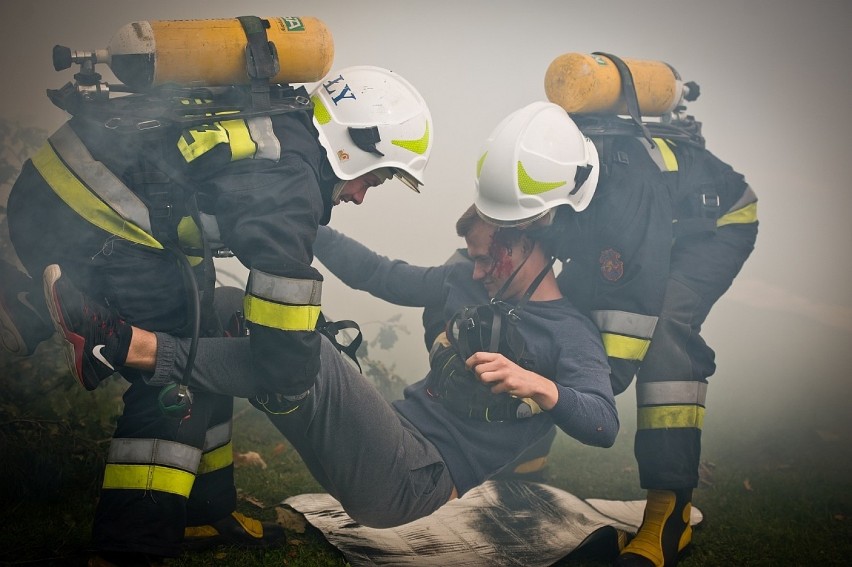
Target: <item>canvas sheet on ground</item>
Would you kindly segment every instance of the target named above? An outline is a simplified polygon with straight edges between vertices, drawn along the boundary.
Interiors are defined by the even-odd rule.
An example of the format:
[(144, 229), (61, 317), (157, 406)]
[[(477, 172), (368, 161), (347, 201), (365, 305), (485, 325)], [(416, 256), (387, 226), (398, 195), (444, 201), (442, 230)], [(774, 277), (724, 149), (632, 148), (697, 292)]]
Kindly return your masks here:
[[(341, 551), (353, 567), (386, 565), (403, 566), (501, 566), (546, 567), (565, 557), (586, 541), (605, 531), (615, 534), (612, 528), (634, 534), (641, 523), (645, 501), (619, 501), (596, 499), (581, 499), (567, 492), (547, 485), (516, 481), (490, 481), (449, 503), (430, 516), (396, 528), (374, 529), (359, 525), (346, 514), (336, 500), (327, 494), (304, 494), (286, 499), (283, 503), (304, 515), (309, 523), (320, 530), (329, 542)], [(702, 520), (702, 513), (693, 507), (691, 521), (694, 526)]]

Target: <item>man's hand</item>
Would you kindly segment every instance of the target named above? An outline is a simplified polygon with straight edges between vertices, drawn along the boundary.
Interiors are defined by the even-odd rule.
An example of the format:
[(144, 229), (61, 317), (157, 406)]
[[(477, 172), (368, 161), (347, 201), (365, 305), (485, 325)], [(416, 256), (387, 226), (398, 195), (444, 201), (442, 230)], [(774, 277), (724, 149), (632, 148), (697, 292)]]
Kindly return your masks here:
[[(442, 402), (449, 410), (463, 417), (491, 421), (500, 421), (528, 417), (540, 411), (537, 403), (517, 395), (511, 395), (506, 391), (494, 392), (494, 386), (479, 379), (477, 375), (459, 355), (442, 334), (436, 341), (430, 354), (431, 371), (426, 385), (428, 394)], [(505, 362), (512, 364), (508, 359), (502, 357)], [(518, 370), (526, 371), (514, 365)], [(486, 355), (492, 353), (476, 353)]]
[(517, 398), (529, 398), (536, 402), (543, 410), (550, 410), (555, 406), (558, 399), (558, 391), (554, 383), (540, 375), (521, 367), (500, 353), (478, 352), (470, 356), (465, 362), (466, 367), (470, 368), (481, 383), (490, 387), (490, 391), (494, 394), (506, 393)]

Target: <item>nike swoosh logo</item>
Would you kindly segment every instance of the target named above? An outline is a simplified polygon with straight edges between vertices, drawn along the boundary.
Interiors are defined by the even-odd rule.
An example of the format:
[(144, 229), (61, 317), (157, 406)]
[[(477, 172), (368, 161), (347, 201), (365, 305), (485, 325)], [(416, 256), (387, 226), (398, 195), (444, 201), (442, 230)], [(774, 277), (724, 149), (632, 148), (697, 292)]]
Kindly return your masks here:
[(92, 350), (94, 357), (105, 365), (111, 370), (115, 371), (115, 369), (106, 359), (102, 353), (103, 348), (106, 346), (101, 344), (95, 346)]

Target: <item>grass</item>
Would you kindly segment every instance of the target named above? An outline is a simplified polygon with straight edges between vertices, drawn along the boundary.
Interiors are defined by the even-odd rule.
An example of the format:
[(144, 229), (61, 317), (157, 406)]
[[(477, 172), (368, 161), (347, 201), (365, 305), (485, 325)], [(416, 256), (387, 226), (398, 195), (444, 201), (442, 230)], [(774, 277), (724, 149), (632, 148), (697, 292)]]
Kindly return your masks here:
[[(846, 566), (852, 556), (852, 457), (849, 429), (832, 423), (821, 411), (800, 411), (803, 420), (795, 423), (781, 415), (754, 421), (753, 416), (743, 417), (735, 407), (705, 423), (702, 481), (694, 496), (694, 503), (706, 516), (696, 533), (691, 551), (680, 564), (684, 567), (715, 566)], [(90, 439), (90, 432), (77, 430), (58, 420), (48, 421), (11, 413), (0, 404), (0, 443), (3, 457), (0, 466), (3, 524), (0, 534), (0, 565), (84, 565), (101, 467), (109, 439)], [(238, 464), (236, 471), (240, 511), (269, 521), (281, 520), (276, 504), (295, 494), (321, 491), (293, 450), (264, 417), (245, 402), (239, 400), (235, 416), (234, 449), (237, 456), (256, 451), (265, 465)], [(635, 425), (631, 418), (632, 397), (619, 398), (623, 427), (613, 449), (597, 449), (584, 446), (561, 434), (557, 437), (548, 468), (548, 483), (584, 498), (643, 499), (631, 447)], [(347, 561), (315, 528), (287, 521), (289, 545), (262, 553), (225, 548), (183, 556), (168, 562), (169, 566), (194, 567), (215, 563), (234, 566), (277, 565), (300, 566), (345, 566)], [(608, 566), (608, 561), (591, 558), (561, 560), (560, 566)]]

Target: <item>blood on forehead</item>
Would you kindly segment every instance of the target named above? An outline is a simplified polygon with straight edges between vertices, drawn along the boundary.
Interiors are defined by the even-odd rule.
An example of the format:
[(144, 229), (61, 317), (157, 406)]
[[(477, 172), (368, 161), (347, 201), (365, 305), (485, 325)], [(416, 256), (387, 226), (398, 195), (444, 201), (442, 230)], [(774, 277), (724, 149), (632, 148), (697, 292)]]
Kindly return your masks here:
[(512, 248), (503, 243), (498, 239), (493, 236), (489, 248), (489, 255), (493, 260), (493, 265), (490, 273), (497, 278), (506, 278), (511, 274), (514, 268), (514, 264), (512, 258)]

